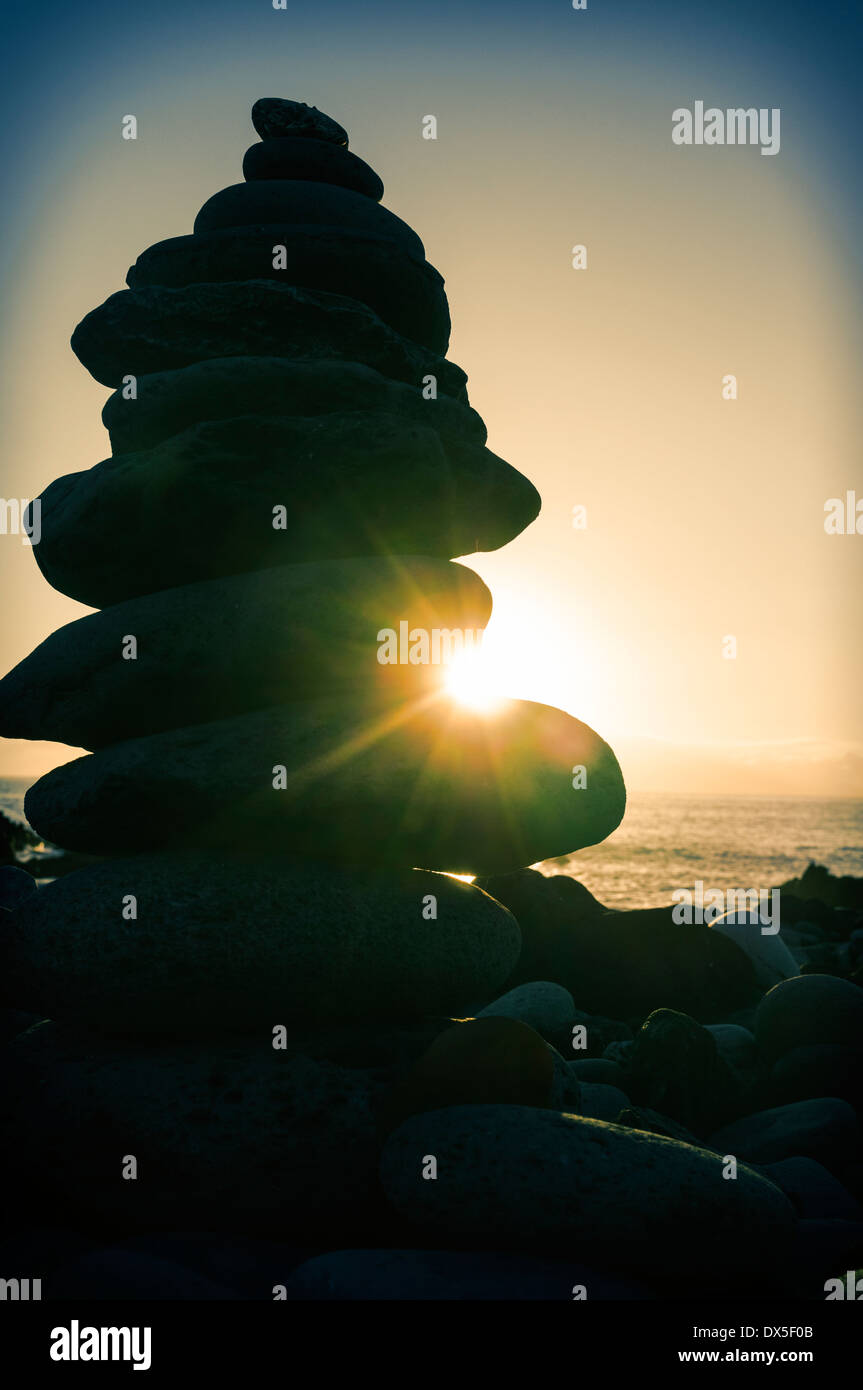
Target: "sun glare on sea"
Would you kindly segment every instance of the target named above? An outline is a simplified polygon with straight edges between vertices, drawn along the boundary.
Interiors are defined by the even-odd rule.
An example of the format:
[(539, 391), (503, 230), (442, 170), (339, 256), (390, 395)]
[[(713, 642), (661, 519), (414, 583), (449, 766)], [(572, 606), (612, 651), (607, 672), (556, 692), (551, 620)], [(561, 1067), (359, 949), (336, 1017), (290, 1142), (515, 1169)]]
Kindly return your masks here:
[(445, 688), (448, 694), (459, 703), (475, 710), (486, 712), (491, 711), (501, 702), (500, 683), (493, 666), (481, 650), (461, 651), (452, 659), (445, 681)]

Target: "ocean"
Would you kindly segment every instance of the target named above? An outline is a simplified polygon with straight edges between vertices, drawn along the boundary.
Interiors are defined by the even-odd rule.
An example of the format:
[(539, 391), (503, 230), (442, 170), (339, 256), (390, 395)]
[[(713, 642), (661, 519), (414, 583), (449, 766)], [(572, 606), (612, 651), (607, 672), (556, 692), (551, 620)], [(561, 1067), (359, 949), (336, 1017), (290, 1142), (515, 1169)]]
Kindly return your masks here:
[[(698, 879), (709, 889), (773, 888), (803, 872), (810, 860), (826, 866), (836, 874), (863, 876), (863, 798), (826, 799), (672, 795), (659, 793), (633, 793), (621, 826), (602, 844), (541, 865), (544, 873), (567, 873), (580, 880), (603, 903), (616, 909), (668, 905), (674, 888), (692, 888)], [(31, 779), (0, 779), (0, 810), (23, 822), (23, 795)]]

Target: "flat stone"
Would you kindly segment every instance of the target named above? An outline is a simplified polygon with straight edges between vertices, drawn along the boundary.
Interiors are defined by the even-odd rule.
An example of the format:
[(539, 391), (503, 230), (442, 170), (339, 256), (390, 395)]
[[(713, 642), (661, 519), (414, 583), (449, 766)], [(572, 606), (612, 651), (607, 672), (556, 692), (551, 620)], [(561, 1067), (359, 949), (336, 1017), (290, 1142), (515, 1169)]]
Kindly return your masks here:
[(518, 1020), (530, 1027), (561, 1051), (572, 1050), (572, 1031), (576, 1016), (575, 1007), (570, 993), (559, 985), (545, 981), (534, 981), (511, 990), (482, 1009), (477, 1018), (499, 1017)]
[[(390, 1080), (378, 1072), (340, 1066), (274, 1050), (269, 1028), (254, 1039), (222, 1041), (207, 1035), (184, 1043), (106, 1039), (56, 1023), (44, 1023), (8, 1044), (0, 1086), (5, 1120), (16, 1140), (6, 1155), (19, 1209), (42, 1222), (72, 1212), (83, 1230), (107, 1224), (124, 1232), (162, 1230), (236, 1231), (312, 1244), (349, 1238), (359, 1242), (380, 1239), (388, 1216), (377, 1194), (376, 1170), (379, 1147), (373, 1119), (373, 1102)], [(138, 1158), (139, 1180), (123, 1181), (124, 1154)]]
[[(155, 847), (253, 846), (258, 852), (297, 853), (347, 861), (445, 869), (457, 873), (493, 872), (599, 842), (614, 830), (624, 812), (625, 790), (613, 751), (588, 726), (559, 711), (533, 702), (505, 701), (486, 715), (444, 698), (393, 718), (391, 706), (360, 706), (356, 700), (319, 699), (122, 743), (56, 768), (28, 791), (26, 815), (43, 838), (64, 848), (137, 853)], [(575, 763), (587, 767), (587, 787), (573, 792), (571, 770)]]
[[(161, 241), (145, 251), (127, 273), (127, 283), (134, 289), (156, 286), (179, 287), (206, 282), (269, 281), (284, 285), (338, 294), (366, 304), (398, 333), (435, 353), (446, 354), (451, 326), (443, 279), (431, 265), (384, 238), (329, 228), (267, 225), (224, 230)], [(275, 247), (283, 247), (275, 268)]]
[(433, 428), (442, 437), (483, 445), (486, 441), (485, 425), (477, 412), (445, 395), (427, 401), (411, 386), (387, 378), (360, 363), (321, 360), (309, 362), (263, 357), (209, 359), (174, 371), (155, 373), (139, 378), (137, 400), (125, 399), (121, 389), (107, 399), (101, 415), (115, 454), (148, 448), (204, 420), (224, 419), (253, 414), (273, 417), (299, 415), (306, 417), (343, 412), (378, 411)]
[(829, 975), (807, 974), (777, 984), (764, 997), (758, 1007), (755, 1023), (755, 1033), (759, 1048), (766, 1060), (774, 1062), (785, 1053), (802, 1046), (817, 1044), (833, 1044), (841, 1046), (860, 1047), (863, 1039), (863, 991), (854, 984)]
[(524, 1024), (509, 1018), (479, 1018), (458, 1023), (438, 1035), (427, 1051), (381, 1100), (378, 1115), (381, 1132), (388, 1133), (413, 1114), (464, 1104), (508, 1104), (549, 1107), (553, 1096), (553, 1054), (538, 1033)]
[(378, 202), (384, 194), (384, 183), (370, 166), (346, 148), (327, 141), (308, 137), (284, 136), (264, 139), (247, 150), (243, 160), (243, 176), (248, 181), (282, 179), (294, 179), (318, 181), (350, 189)]
[[(444, 875), (410, 871), (395, 875), (378, 875), (290, 861), (169, 854), (106, 862), (50, 883), (14, 914), (4, 933), (4, 1001), (103, 1031), (199, 1037), (248, 1030), (271, 1040), (273, 1027), (401, 1019), (458, 1011), (475, 997), (493, 992), (519, 955), (520, 936), (513, 916), (479, 889)], [(437, 918), (422, 917), (428, 894), (437, 900)], [(123, 919), (131, 897), (138, 916)]]
[(799, 1156), (812, 1158), (830, 1167), (833, 1161), (860, 1157), (861, 1129), (852, 1107), (844, 1101), (830, 1097), (793, 1103), (749, 1115), (724, 1127), (710, 1137), (710, 1146), (746, 1161), (765, 1164)]
[(586, 1300), (648, 1300), (660, 1296), (645, 1284), (615, 1276), (572, 1260), (546, 1260), (494, 1251), (396, 1250), (348, 1250), (332, 1251), (309, 1260), (294, 1271), (286, 1287), (286, 1298), (295, 1301), (376, 1300), (399, 1301), (573, 1301), (575, 1289), (584, 1289)]
[[(779, 934), (764, 934), (760, 916), (756, 913), (738, 914), (733, 912), (711, 922), (711, 929), (720, 933), (739, 946), (751, 958), (758, 984), (768, 990), (780, 981), (799, 974), (797, 962)], [(729, 920), (730, 915), (734, 917), (734, 921)], [(743, 921), (737, 920), (742, 915)]]
[(425, 251), (421, 239), (405, 222), (386, 208), (361, 194), (334, 185), (306, 180), (271, 179), (233, 185), (216, 193), (204, 203), (195, 220), (193, 229), (196, 234), (238, 227), (259, 227), (282, 224), (288, 233), (296, 227), (346, 230), (378, 236), (420, 260), (424, 259)]
[(377, 412), (344, 412), (324, 416), (280, 418), (254, 415), (200, 423), (148, 450), (112, 457), (87, 471), (55, 480), (41, 496), (41, 538), (33, 554), (51, 586), (95, 608), (167, 588), (287, 564), (379, 554), (448, 557), (501, 547), (521, 532), (538, 514), (541, 499), (526, 477), (483, 446), (443, 439), (433, 428)]
[(124, 377), (180, 368), (206, 359), (253, 355), (295, 358), (359, 361), (394, 379), (407, 382), (420, 392), (427, 376), (436, 378), (438, 392), (466, 401), (465, 374), (458, 366), (429, 352), (393, 330), (366, 305), (353, 298), (262, 279), (168, 287), (157, 286), (117, 292), (86, 316), (72, 334), (72, 349), (95, 379), (114, 388), (122, 386)]
[(314, 106), (301, 102), (277, 97), (265, 97), (257, 100), (252, 107), (252, 124), (262, 139), (277, 138), (288, 136), (321, 140), (340, 146), (348, 146), (348, 134), (340, 124)]
[[(463, 1106), (412, 1117), (390, 1136), (381, 1159), (382, 1186), (399, 1214), (442, 1240), (482, 1241), (543, 1254), (561, 1250), (585, 1260), (613, 1249), (616, 1268), (654, 1274), (680, 1272), (692, 1278), (705, 1271), (718, 1278), (747, 1266), (765, 1271), (782, 1265), (797, 1221), (789, 1200), (763, 1177), (740, 1165), (736, 1182), (724, 1181), (719, 1155), (667, 1139), (597, 1121), (517, 1106)], [(427, 1180), (428, 1155), (436, 1158), (436, 1181)]]
[(609, 912), (581, 885), (565, 875), (546, 876), (528, 871), (484, 880), (480, 885), (513, 911), (523, 931), (523, 952), (510, 986), (537, 979), (552, 980), (568, 988), (579, 1011), (612, 1019), (639, 1019), (661, 1005), (690, 1015), (700, 1022), (715, 1022), (759, 993), (752, 964), (740, 948), (707, 926), (676, 924), (670, 908)]
[[(484, 583), (471, 569), (445, 561), (410, 556), (297, 564), (170, 589), (114, 605), (59, 628), (0, 682), (0, 737), (50, 740), (90, 749), (165, 730), (225, 718), (295, 699), (357, 690), (398, 699), (416, 698), (440, 683), (446, 669), (438, 665), (380, 664), (378, 632), (406, 621), (409, 629), (480, 632), (491, 614), (492, 599)], [(12, 905), (12, 884), (17, 885), (15, 900), (37, 890), (29, 873), (0, 868), (0, 906)], [(135, 661), (122, 658), (130, 634), (137, 642)]]

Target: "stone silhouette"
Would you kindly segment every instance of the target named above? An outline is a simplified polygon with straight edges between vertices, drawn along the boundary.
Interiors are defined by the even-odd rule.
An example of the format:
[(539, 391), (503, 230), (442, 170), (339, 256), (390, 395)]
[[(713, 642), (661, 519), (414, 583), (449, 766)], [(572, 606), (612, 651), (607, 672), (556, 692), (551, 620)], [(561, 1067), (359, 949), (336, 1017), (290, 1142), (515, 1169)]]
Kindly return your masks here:
[[(504, 874), (604, 839), (622, 818), (625, 788), (613, 752), (587, 725), (543, 705), (509, 700), (485, 715), (456, 706), (428, 663), (380, 664), (379, 632), (483, 629), (492, 609), (486, 585), (452, 557), (505, 545), (536, 517), (540, 500), (530, 481), (486, 448), (484, 424), (468, 403), (465, 372), (446, 359), (450, 320), (443, 282), (415, 233), (382, 205), (381, 179), (349, 150), (346, 131), (314, 107), (273, 98), (256, 102), (252, 116), (261, 139), (244, 157), (245, 180), (207, 200), (190, 234), (158, 243), (139, 256), (122, 289), (82, 320), (71, 341), (83, 365), (114, 392), (103, 409), (113, 456), (46, 488), (36, 561), (53, 587), (100, 610), (56, 632), (0, 683), (0, 734), (59, 741), (92, 751), (44, 776), (27, 794), (26, 815), (39, 834), (63, 848), (105, 857), (26, 898), (5, 926), (5, 1001), (52, 1017), (15, 1040), (9, 1086), (21, 1168), (46, 1192), (111, 1225), (229, 1226), (340, 1238), (379, 1229), (377, 1100), (448, 1024), (494, 998), (515, 967), (521, 946), (516, 918), (490, 895), (446, 874)], [(140, 1157), (136, 1184), (118, 1180), (123, 1153)]]

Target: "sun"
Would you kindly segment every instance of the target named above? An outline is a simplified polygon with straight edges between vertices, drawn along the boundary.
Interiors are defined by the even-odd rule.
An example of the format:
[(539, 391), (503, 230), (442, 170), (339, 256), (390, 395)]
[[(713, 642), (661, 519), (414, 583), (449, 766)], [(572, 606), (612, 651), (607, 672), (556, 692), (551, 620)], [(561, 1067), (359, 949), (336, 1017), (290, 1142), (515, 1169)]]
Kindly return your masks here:
[(501, 702), (500, 685), (493, 667), (481, 651), (463, 651), (455, 656), (449, 666), (445, 680), (444, 687), (448, 694), (459, 703), (475, 710), (487, 712), (491, 711)]

